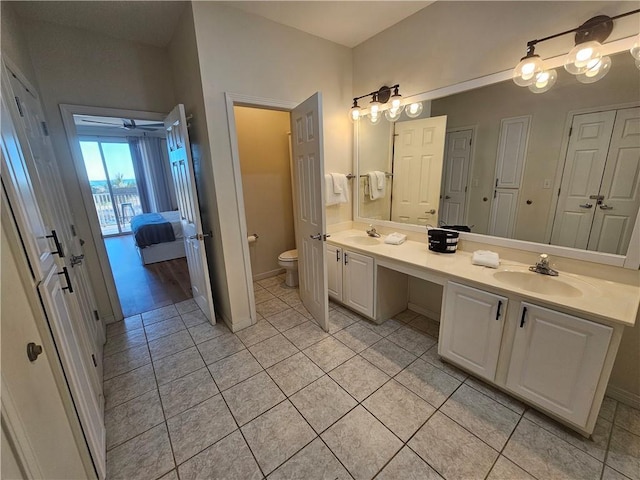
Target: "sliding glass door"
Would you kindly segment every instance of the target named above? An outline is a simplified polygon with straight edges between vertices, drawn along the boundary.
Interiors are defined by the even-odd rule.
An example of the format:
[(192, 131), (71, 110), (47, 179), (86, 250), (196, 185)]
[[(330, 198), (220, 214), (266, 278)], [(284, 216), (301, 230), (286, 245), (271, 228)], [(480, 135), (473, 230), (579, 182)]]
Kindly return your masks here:
[(120, 235), (131, 232), (130, 223), (133, 216), (142, 213), (139, 190), (129, 144), (125, 139), (101, 137), (90, 138), (83, 136), (80, 140), (81, 149), (93, 196), (94, 204), (103, 236)]

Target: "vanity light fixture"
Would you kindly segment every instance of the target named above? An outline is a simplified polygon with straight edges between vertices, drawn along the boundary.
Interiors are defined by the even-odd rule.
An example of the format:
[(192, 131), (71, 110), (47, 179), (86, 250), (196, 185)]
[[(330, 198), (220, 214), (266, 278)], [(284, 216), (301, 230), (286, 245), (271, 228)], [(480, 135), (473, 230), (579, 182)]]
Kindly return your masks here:
[[(353, 98), (353, 104), (350, 111), (350, 117), (353, 122), (359, 121), (362, 117), (366, 117), (369, 122), (373, 124), (378, 124), (381, 120), (383, 115), (388, 121), (393, 122), (397, 121), (400, 117), (403, 111), (411, 118), (419, 116), (422, 111), (423, 107), (421, 102), (415, 102), (410, 104), (405, 107), (404, 100), (399, 91), (400, 85), (396, 84), (391, 87), (383, 86), (377, 90), (361, 96)], [(360, 99), (371, 97), (368, 110), (364, 114), (358, 103)]]
[[(578, 27), (539, 39), (528, 41), (526, 54), (515, 68), (513, 74), (514, 83), (520, 86), (525, 86), (535, 93), (541, 93), (550, 89), (556, 81), (557, 72), (550, 70), (545, 70), (542, 59), (534, 53), (536, 44), (571, 33), (575, 33), (575, 46), (568, 54), (563, 65), (567, 72), (576, 76), (581, 83), (592, 83), (601, 79), (608, 73), (611, 65), (611, 58), (602, 54), (602, 44), (609, 36), (613, 29), (613, 20), (638, 13), (640, 9), (636, 9), (613, 17), (602, 15), (596, 16), (588, 20)], [(636, 59), (636, 64), (640, 69), (640, 41), (631, 48), (630, 52)]]

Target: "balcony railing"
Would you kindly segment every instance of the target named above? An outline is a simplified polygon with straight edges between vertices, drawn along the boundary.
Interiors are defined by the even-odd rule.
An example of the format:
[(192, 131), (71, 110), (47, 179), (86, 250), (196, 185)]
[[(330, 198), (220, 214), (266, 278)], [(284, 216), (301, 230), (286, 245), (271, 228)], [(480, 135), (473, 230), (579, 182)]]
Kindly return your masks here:
[(124, 188), (112, 188), (114, 195), (114, 202), (112, 202), (110, 192), (98, 193), (94, 193), (93, 198), (101, 229), (103, 235), (119, 234), (118, 225), (118, 219), (114, 211), (114, 203), (119, 217), (121, 230), (125, 232), (131, 231), (130, 222), (133, 216), (143, 213), (137, 188), (135, 187), (128, 187)]

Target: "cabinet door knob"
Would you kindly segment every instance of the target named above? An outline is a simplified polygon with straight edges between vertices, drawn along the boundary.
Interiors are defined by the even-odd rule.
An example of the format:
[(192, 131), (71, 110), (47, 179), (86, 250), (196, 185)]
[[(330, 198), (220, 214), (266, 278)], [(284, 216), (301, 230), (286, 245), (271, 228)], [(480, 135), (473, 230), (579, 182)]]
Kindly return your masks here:
[(27, 353), (28, 359), (32, 362), (34, 362), (43, 351), (42, 345), (38, 345), (33, 342), (29, 342), (27, 345)]

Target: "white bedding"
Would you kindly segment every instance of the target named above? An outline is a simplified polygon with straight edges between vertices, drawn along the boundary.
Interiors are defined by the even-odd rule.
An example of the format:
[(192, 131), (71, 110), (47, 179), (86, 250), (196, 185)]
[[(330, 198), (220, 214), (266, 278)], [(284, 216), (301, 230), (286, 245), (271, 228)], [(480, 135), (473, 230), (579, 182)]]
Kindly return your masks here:
[(174, 234), (176, 240), (183, 238), (183, 234), (181, 220), (181, 215), (179, 211), (168, 211), (166, 212), (158, 212), (165, 220), (171, 224)]

